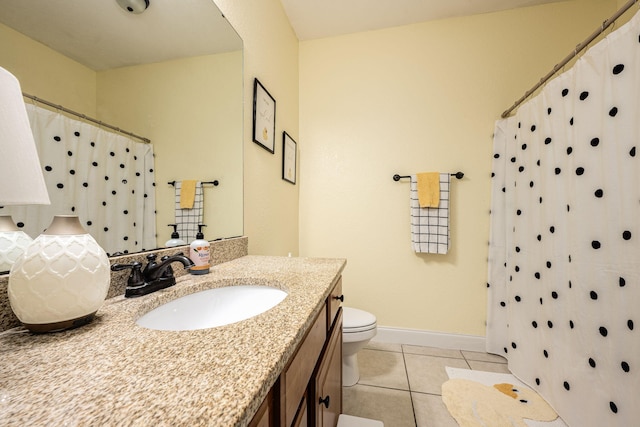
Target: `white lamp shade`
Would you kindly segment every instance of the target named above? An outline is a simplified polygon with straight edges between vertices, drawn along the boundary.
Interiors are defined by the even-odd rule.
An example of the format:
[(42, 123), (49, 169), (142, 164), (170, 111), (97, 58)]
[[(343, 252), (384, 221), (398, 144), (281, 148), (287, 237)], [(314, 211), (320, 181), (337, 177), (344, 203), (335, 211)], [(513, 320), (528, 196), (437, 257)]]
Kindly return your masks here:
[(0, 67), (0, 183), (0, 205), (50, 204), (50, 202), (39, 159), (29, 122), (19, 82), (11, 73)]
[[(47, 231), (36, 238), (27, 248), (24, 254), (16, 260), (10, 272), (8, 288), (8, 294), (11, 307), (18, 318), (27, 328), (35, 332), (47, 332), (79, 326), (89, 323), (106, 298), (110, 282), (109, 260), (105, 252), (90, 235), (83, 230), (76, 216), (56, 216), (52, 224)], [(66, 227), (68, 223), (72, 228)]]

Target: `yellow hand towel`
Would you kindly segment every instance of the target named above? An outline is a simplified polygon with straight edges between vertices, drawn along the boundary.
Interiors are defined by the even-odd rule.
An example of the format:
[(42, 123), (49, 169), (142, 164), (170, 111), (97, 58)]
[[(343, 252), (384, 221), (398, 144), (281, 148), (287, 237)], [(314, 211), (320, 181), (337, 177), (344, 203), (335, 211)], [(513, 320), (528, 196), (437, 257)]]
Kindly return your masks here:
[(440, 174), (437, 172), (429, 172), (427, 173), (421, 173), (417, 174), (417, 188), (419, 204), (420, 208), (436, 208), (439, 206), (440, 194)]
[(184, 180), (181, 182), (180, 197), (180, 209), (192, 209), (194, 204), (195, 196), (196, 185), (197, 181), (193, 180)]

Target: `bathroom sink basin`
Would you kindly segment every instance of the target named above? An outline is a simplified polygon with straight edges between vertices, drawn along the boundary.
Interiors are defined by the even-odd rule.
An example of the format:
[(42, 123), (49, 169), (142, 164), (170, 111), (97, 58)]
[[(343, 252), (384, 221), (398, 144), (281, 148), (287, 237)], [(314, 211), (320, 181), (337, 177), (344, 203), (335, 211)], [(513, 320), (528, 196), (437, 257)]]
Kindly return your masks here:
[(250, 318), (265, 312), (279, 304), (288, 294), (283, 290), (267, 286), (245, 285), (216, 288), (198, 292), (178, 298), (162, 305), (141, 316), (135, 323), (149, 329), (171, 331), (180, 331), (204, 329), (217, 327), (234, 323)]

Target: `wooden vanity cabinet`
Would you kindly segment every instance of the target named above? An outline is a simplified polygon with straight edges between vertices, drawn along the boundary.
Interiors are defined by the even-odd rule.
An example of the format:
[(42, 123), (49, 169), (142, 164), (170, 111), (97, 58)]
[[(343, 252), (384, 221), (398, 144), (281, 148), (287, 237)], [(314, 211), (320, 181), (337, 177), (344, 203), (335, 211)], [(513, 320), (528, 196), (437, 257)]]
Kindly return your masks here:
[(341, 276), (336, 282), (322, 309), (293, 356), (286, 366), (276, 383), (250, 423), (248, 427), (335, 427), (342, 408), (342, 286)]
[(314, 386), (315, 392), (315, 426), (322, 427), (336, 427), (342, 408), (342, 310), (339, 310), (334, 326), (331, 331), (325, 353), (319, 363), (318, 370), (314, 378), (315, 382)]
[(254, 416), (248, 427), (270, 427), (278, 425), (277, 422), (277, 412), (274, 406), (275, 401), (274, 396), (274, 391), (278, 387), (274, 387), (270, 391), (258, 410)]

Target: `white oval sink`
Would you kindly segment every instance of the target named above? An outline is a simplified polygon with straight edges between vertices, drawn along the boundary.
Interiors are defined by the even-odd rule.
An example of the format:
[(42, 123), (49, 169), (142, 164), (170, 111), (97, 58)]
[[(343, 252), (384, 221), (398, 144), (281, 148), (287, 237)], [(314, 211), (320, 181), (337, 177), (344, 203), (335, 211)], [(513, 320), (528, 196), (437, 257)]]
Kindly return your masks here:
[(141, 316), (136, 323), (141, 326), (149, 329), (171, 331), (179, 331), (205, 329), (231, 324), (256, 316), (272, 308), (281, 302), (288, 294), (283, 290), (267, 286), (245, 285), (216, 288), (198, 292), (178, 298), (162, 305)]

